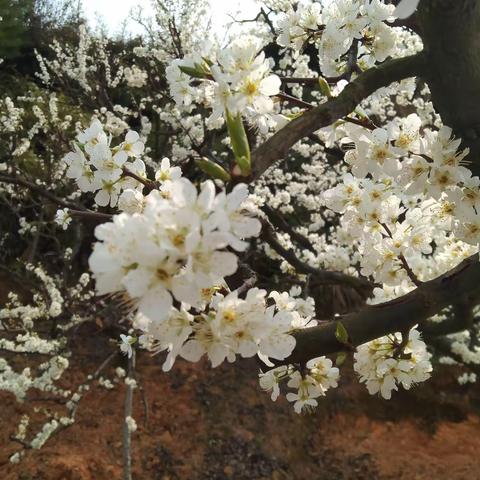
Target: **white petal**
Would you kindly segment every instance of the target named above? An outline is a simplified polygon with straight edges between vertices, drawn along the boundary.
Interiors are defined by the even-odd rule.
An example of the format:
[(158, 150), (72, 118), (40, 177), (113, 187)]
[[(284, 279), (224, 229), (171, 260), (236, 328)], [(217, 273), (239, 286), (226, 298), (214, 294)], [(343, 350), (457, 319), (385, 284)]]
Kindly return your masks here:
[(276, 75), (270, 75), (262, 80), (260, 84), (260, 89), (261, 93), (268, 96), (277, 95), (280, 90), (281, 82), (280, 78)]
[(393, 15), (399, 19), (403, 19), (407, 18), (413, 14), (417, 8), (418, 4), (419, 4), (419, 0), (402, 0), (397, 6), (395, 10)]
[(221, 364), (225, 359), (228, 353), (228, 349), (222, 345), (220, 344), (215, 344), (210, 348), (208, 352), (208, 356), (211, 362), (212, 367), (214, 368)]
[(239, 184), (234, 187), (231, 193), (228, 194), (227, 199), (227, 210), (230, 212), (237, 210), (246, 199), (248, 196), (248, 188), (246, 184)]
[(127, 153), (123, 150), (119, 150), (113, 157), (113, 161), (114, 161), (116, 165), (120, 166), (124, 164), (127, 161), (128, 157)]
[(208, 180), (203, 183), (200, 195), (198, 197), (198, 204), (205, 212), (209, 212), (212, 208), (215, 197), (215, 186), (212, 180)]
[(223, 277), (231, 275), (236, 272), (237, 268), (237, 258), (235, 254), (228, 252), (215, 252), (212, 256), (212, 265), (214, 269), (213, 273)]
[(138, 306), (138, 310), (151, 320), (161, 322), (165, 320), (168, 316), (172, 305), (172, 298), (169, 292), (163, 287), (160, 286), (149, 291), (140, 301)]
[(129, 131), (126, 135), (125, 140), (127, 143), (131, 144), (135, 143), (139, 139), (139, 135), (137, 132), (133, 131)]
[(99, 190), (101, 191), (98, 191), (95, 197), (95, 202), (100, 206), (104, 207), (108, 205), (110, 201), (110, 196), (108, 192), (104, 190)]
[(206, 352), (201, 343), (196, 340), (190, 340), (183, 346), (179, 354), (185, 359), (192, 362), (198, 362), (205, 352)]

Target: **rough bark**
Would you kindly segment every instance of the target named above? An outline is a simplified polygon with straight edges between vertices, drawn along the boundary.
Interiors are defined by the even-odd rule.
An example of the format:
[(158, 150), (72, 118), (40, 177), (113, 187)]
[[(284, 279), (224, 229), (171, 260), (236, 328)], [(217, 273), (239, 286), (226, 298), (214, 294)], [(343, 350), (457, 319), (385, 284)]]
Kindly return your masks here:
[[(379, 88), (399, 79), (414, 75), (421, 76), (429, 85), (436, 111), (441, 115), (443, 123), (453, 128), (455, 135), (463, 139), (463, 145), (470, 148), (470, 167), (475, 175), (480, 175), (480, 0), (421, 0), (417, 17), (425, 47), (422, 53), (406, 60), (406, 65), (388, 63), (361, 75), (348, 86), (340, 96), (307, 112), (270, 139), (254, 153), (254, 177), (260, 176), (270, 165), (284, 156), (292, 145), (302, 138), (350, 113), (358, 103)], [(428, 337), (433, 340), (437, 334), (443, 335), (468, 328), (472, 321), (471, 307), (480, 303), (480, 265), (478, 254), (465, 260), (457, 267), (434, 280), (422, 284), (409, 294), (386, 303), (364, 308), (359, 311), (338, 318), (347, 329), (353, 347), (390, 333), (407, 330), (418, 323)], [(336, 322), (332, 321), (295, 333), (297, 344), (292, 354), (284, 363), (303, 363), (314, 357), (335, 353), (346, 348), (335, 338)], [(466, 314), (455, 315), (445, 324), (433, 325), (425, 320), (449, 306), (459, 306), (459, 301)]]
[[(349, 335), (351, 344), (355, 347), (366, 342), (393, 332), (406, 331), (448, 306), (457, 304), (459, 300), (468, 305), (477, 304), (480, 300), (480, 265), (478, 253), (464, 261), (454, 269), (439, 277), (422, 285), (406, 295), (385, 303), (366, 307), (359, 311), (335, 318), (344, 325)], [(332, 321), (309, 329), (302, 330), (296, 333), (297, 346), (291, 356), (287, 359), (287, 363), (303, 363), (316, 356), (331, 354), (346, 348), (335, 336), (337, 321)], [(427, 329), (430, 336), (434, 336), (435, 330), (431, 324)], [(442, 324), (438, 324), (440, 328), (440, 333), (444, 333)], [(463, 323), (459, 322), (461, 328)]]
[(277, 161), (285, 157), (289, 150), (295, 143), (319, 129), (328, 126), (350, 114), (362, 100), (366, 98), (380, 88), (405, 78), (417, 76), (423, 72), (424, 65), (423, 54), (421, 53), (407, 57), (388, 61), (378, 67), (374, 67), (361, 74), (353, 81), (336, 97), (304, 113), (299, 117), (293, 120), (254, 151), (252, 157), (253, 179), (260, 177), (265, 171)]
[(464, 145), (472, 149), (469, 159), (472, 163), (470, 167), (476, 176), (480, 174), (480, 15), (480, 2), (476, 0), (422, 0), (419, 5), (418, 18), (421, 30), (420, 34), (424, 43), (424, 53), (428, 67), (425, 71), (424, 78), (430, 87), (435, 108), (442, 118), (443, 123), (453, 128), (456, 136), (463, 139)]

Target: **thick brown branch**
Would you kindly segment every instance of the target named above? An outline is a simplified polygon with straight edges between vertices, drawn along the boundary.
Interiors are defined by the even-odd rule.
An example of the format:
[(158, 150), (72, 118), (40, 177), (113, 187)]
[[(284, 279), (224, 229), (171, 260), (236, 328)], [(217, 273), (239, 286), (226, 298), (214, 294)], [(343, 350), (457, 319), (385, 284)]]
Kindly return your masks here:
[(360, 102), (380, 88), (402, 79), (418, 75), (423, 72), (424, 60), (423, 55), (420, 53), (415, 55), (399, 59), (390, 60), (379, 66), (370, 69), (361, 74), (349, 84), (345, 88), (339, 95), (318, 106), (307, 111), (299, 117), (293, 120), (264, 143), (253, 152), (252, 159), (253, 174), (252, 179), (258, 178), (273, 164), (284, 157), (288, 151), (295, 143), (319, 129), (330, 125), (336, 121), (350, 114)]
[(476, 0), (422, 0), (419, 5), (417, 18), (420, 25), (420, 32), (424, 45), (425, 57), (428, 64), (424, 77), (431, 91), (433, 105), (442, 118), (443, 123), (452, 128), (456, 136), (463, 140), (463, 146), (471, 148), (469, 158), (472, 162), (471, 169), (478, 176), (480, 172), (480, 118), (478, 106), (480, 101), (480, 2)]
[[(480, 266), (479, 257), (476, 253), (447, 273), (433, 280), (424, 283), (413, 291), (401, 297), (379, 305), (368, 306), (357, 312), (338, 317), (346, 329), (353, 345), (356, 346), (393, 332), (404, 331), (438, 313), (443, 309), (451, 305), (455, 305), (460, 297), (472, 304), (480, 302)], [(341, 350), (345, 347), (335, 338), (336, 322), (329, 322), (319, 326), (299, 331), (295, 333), (297, 344), (292, 354), (284, 363), (303, 363), (314, 357), (331, 354)]]

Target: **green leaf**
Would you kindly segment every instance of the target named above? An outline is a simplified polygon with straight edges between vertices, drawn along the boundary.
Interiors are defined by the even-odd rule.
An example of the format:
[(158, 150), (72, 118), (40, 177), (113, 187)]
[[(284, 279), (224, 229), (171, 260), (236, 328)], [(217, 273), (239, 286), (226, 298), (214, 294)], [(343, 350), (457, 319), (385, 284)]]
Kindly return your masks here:
[(331, 98), (332, 96), (331, 90), (329, 85), (327, 81), (322, 77), (319, 77), (318, 80), (319, 87), (322, 94), (326, 96), (327, 98)]
[(195, 78), (199, 78), (203, 79), (207, 78), (207, 72), (203, 69), (197, 64), (195, 64), (195, 67), (181, 66), (178, 67), (182, 72), (190, 76)]
[(337, 365), (335, 366), (341, 366), (345, 362), (347, 355), (345, 352), (339, 352), (337, 355), (335, 364)]
[(339, 321), (337, 323), (335, 335), (338, 341), (343, 344), (349, 344), (349, 336), (347, 331), (343, 324)]
[(242, 120), (241, 113), (234, 116), (226, 108), (226, 119), (228, 132), (231, 140), (231, 143), (234, 154), (242, 175), (247, 176), (251, 173), (251, 162), (250, 149), (246, 132)]
[(303, 115), (304, 111), (300, 111), (298, 112), (294, 113), (290, 113), (283, 115), (289, 120), (293, 120)]
[(202, 58), (206, 64), (210, 67), (214, 64), (213, 61), (212, 61), (206, 57), (202, 57)]
[(213, 178), (221, 180), (225, 182), (230, 182), (231, 178), (230, 174), (220, 165), (214, 162), (207, 158), (203, 157), (200, 159), (195, 160), (195, 162), (200, 169), (207, 174)]

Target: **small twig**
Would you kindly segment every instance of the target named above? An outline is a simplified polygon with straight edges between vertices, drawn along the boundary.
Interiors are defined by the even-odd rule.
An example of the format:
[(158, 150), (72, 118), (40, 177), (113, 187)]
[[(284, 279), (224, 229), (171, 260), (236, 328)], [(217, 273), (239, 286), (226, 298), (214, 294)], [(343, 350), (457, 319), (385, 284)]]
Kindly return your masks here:
[(122, 169), (122, 175), (125, 177), (130, 177), (142, 184), (150, 191), (157, 189), (158, 187), (157, 183), (144, 178), (127, 169), (128, 168), (124, 167)]
[[(132, 416), (133, 404), (133, 393), (134, 387), (131, 382), (126, 381), (126, 390), (124, 408), (123, 439), (123, 480), (132, 480), (132, 474), (131, 443), (131, 433), (127, 419)], [(132, 354), (128, 361), (128, 369), (127, 380), (134, 381), (135, 361), (135, 350), (134, 348)]]
[(24, 449), (27, 450), (32, 448), (30, 444), (29, 443), (22, 440), (13, 435), (10, 435), (9, 438), (11, 441), (16, 442), (23, 446)]
[(10, 177), (6, 175), (0, 175), (0, 182), (19, 185), (27, 188), (43, 197), (47, 198), (58, 205), (62, 207), (72, 209), (80, 209), (85, 210), (83, 207), (77, 204), (71, 203), (63, 200), (41, 187), (25, 179), (21, 178), (14, 177)]
[[(102, 373), (110, 364), (116, 357), (120, 351), (116, 350), (109, 355), (95, 371), (92, 375), (89, 375), (83, 385), (86, 385), (93, 382), (93, 381), (98, 379)], [(82, 398), (84, 394), (82, 394), (78, 400), (74, 401), (74, 406), (70, 414), (70, 419), (74, 420)], [(61, 426), (59, 429), (67, 428), (68, 424), (67, 426)]]
[(38, 247), (40, 237), (42, 229), (42, 225), (44, 218), (44, 209), (42, 206), (40, 213), (38, 224), (35, 234), (27, 260), (29, 264), (32, 264), (34, 260)]
[(237, 296), (239, 297), (246, 293), (249, 289), (253, 288), (257, 282), (258, 279), (255, 273), (256, 272), (251, 271), (251, 276), (244, 281), (242, 285), (238, 288), (236, 290)]
[(50, 200), (60, 206), (69, 209), (69, 214), (73, 217), (91, 219), (102, 221), (110, 221), (113, 215), (92, 211), (81, 205), (68, 202), (61, 199), (48, 191), (37, 185), (24, 179), (0, 175), (0, 182), (21, 185), (38, 194)]
[[(424, 283), (420, 281), (409, 265), (406, 259), (402, 253), (401, 253), (397, 255), (397, 256), (402, 266), (407, 273), (407, 274), (410, 279), (417, 287)], [(379, 223), (384, 229), (388, 236), (392, 239), (393, 235), (390, 229), (386, 224), (379, 222)]]
[(316, 253), (314, 248), (309, 239), (304, 236), (293, 229), (293, 227), (276, 211), (268, 205), (264, 205), (262, 208), (263, 211), (267, 216), (271, 224), (275, 227), (289, 234), (290, 238), (304, 248), (309, 249), (312, 253)]
[(69, 213), (72, 218), (90, 219), (102, 222), (110, 221), (114, 215), (104, 213), (87, 210), (79, 210), (69, 209)]
[(402, 331), (400, 331), (401, 337), (401, 342), (397, 344), (396, 345), (394, 349), (394, 357), (398, 358), (402, 356), (407, 345), (408, 345), (409, 339), (409, 335), (410, 329), (407, 328)]
[[(271, 32), (275, 37), (277, 34), (276, 30), (271, 20), (268, 15), (268, 13), (263, 9), (265, 8), (261, 7), (260, 12), (263, 16), (266, 24), (269, 26)], [(272, 11), (273, 10), (270, 10), (270, 14)]]
[(344, 119), (345, 122), (355, 124), (370, 130), (375, 130), (377, 127), (370, 119), (366, 118), (359, 119), (352, 117), (347, 116)]
[(347, 68), (343, 75), (343, 78), (350, 82), (353, 72), (361, 73), (360, 69), (357, 62), (358, 52), (358, 46), (359, 42), (356, 38), (352, 43), (352, 44), (348, 52)]
[(293, 83), (299, 84), (314, 85), (318, 85), (319, 77), (285, 77), (281, 76), (279, 77), (282, 82), (286, 84)]
[(143, 406), (144, 414), (144, 427), (148, 427), (147, 426), (149, 422), (149, 409), (147, 396), (146, 391), (142, 383), (137, 377), (138, 387), (141, 393), (142, 402)]
[(411, 268), (406, 260), (406, 259), (402, 253), (398, 257), (402, 265), (402, 266), (407, 273), (407, 274), (410, 279), (417, 287), (421, 285), (422, 283), (417, 277), (416, 275)]
[(306, 274), (311, 274), (318, 284), (331, 285), (339, 284), (340, 285), (348, 285), (362, 292), (366, 291), (371, 292), (375, 285), (371, 284), (368, 280), (362, 278), (350, 276), (340, 272), (335, 272), (323, 270), (313, 267), (299, 259), (293, 250), (283, 247), (278, 240), (271, 226), (266, 221), (262, 221), (263, 227), (261, 237), (272, 249), (294, 267), (299, 273)]
[(283, 92), (276, 94), (276, 97), (283, 101), (293, 104), (302, 108), (305, 108), (309, 110), (314, 108), (314, 105), (311, 104), (295, 97), (287, 94)]

